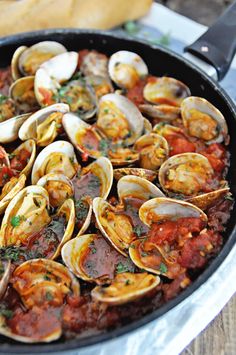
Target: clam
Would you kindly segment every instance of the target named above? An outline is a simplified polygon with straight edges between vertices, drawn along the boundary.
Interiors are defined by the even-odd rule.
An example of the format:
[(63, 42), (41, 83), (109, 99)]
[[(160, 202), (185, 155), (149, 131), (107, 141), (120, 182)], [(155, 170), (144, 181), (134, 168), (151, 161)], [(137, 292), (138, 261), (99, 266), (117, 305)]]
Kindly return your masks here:
[(14, 101), (10, 98), (6, 96), (0, 94), (0, 124), (10, 119), (15, 116), (16, 112), (16, 106)]
[[(147, 238), (135, 241), (130, 245), (129, 252), (130, 257), (134, 264), (140, 268), (158, 275), (161, 274), (171, 279), (173, 279), (184, 272), (185, 270), (178, 262), (179, 251), (178, 248), (170, 247), (168, 243), (168, 240), (163, 243), (159, 242), (156, 235), (154, 239), (148, 235)], [(207, 217), (203, 211), (197, 207), (191, 204), (186, 202), (163, 197), (162, 197), (149, 200), (142, 205), (139, 210), (139, 216), (143, 223), (150, 228), (155, 225), (159, 226), (159, 231), (161, 231), (163, 224), (171, 222), (177, 224), (178, 219), (183, 218), (193, 218), (199, 220), (200, 230), (207, 226)], [(185, 238), (190, 238), (193, 236), (188, 232)], [(181, 241), (179, 241), (180, 247), (181, 245)]]
[(123, 176), (130, 175), (137, 176), (143, 178), (152, 182), (156, 179), (158, 173), (152, 170), (151, 170), (139, 168), (130, 168), (126, 167), (128, 168), (120, 168), (114, 169), (114, 177), (117, 181), (123, 177)]
[(32, 139), (28, 139), (15, 149), (10, 155), (10, 166), (12, 170), (14, 170), (16, 175), (20, 175), (25, 174), (23, 175), (28, 176), (30, 174), (36, 155), (36, 145), (34, 140)]
[(159, 181), (162, 188), (170, 195), (177, 194), (181, 194), (185, 196), (191, 197), (207, 191), (207, 189), (211, 188), (208, 183), (208, 180), (213, 177), (213, 170), (207, 158), (202, 155), (195, 153), (181, 153), (183, 154), (178, 154), (171, 157), (162, 164), (159, 171)]
[(213, 105), (205, 99), (200, 97), (193, 97), (186, 98), (181, 104), (181, 112), (183, 120), (184, 125), (190, 135), (199, 138), (203, 140), (208, 144), (215, 143), (215, 142), (220, 143), (225, 140), (228, 144), (228, 129), (227, 124), (224, 117), (220, 111)]
[[(13, 282), (12, 284), (20, 296), (23, 303), (28, 310), (37, 304), (38, 306), (47, 304), (56, 307), (61, 306), (63, 303), (66, 295), (70, 293), (78, 297), (80, 294), (80, 288), (78, 282), (65, 266), (52, 260), (42, 259), (33, 259), (23, 263), (14, 270), (13, 275)], [(52, 297), (46, 297), (48, 291)], [(48, 275), (47, 279), (44, 275)]]
[(123, 50), (115, 53), (110, 57), (109, 64), (108, 69), (109, 67), (109, 73), (111, 78), (119, 87), (127, 89), (131, 89), (141, 79), (142, 79), (148, 75), (148, 70), (147, 66), (141, 57), (137, 54), (133, 52)]
[(35, 96), (34, 89), (34, 76), (27, 76), (18, 79), (12, 84), (9, 90), (9, 94), (12, 99), (15, 103), (17, 107), (20, 112), (27, 113), (33, 111), (38, 108), (38, 103)]
[(37, 185), (44, 187), (47, 191), (49, 196), (50, 205), (54, 208), (61, 206), (66, 199), (74, 196), (74, 187), (70, 179), (66, 176), (62, 174), (56, 173), (50, 173), (48, 174), (43, 176), (37, 181)]
[(27, 240), (28, 236), (38, 232), (49, 223), (51, 219), (48, 212), (49, 204), (48, 192), (40, 186), (28, 186), (23, 189), (15, 195), (15, 196), (10, 202), (7, 207), (2, 221), (0, 233), (0, 246), (18, 245), (23, 243)]
[(74, 188), (75, 199), (77, 200), (83, 198), (81, 197), (87, 196), (92, 199), (99, 196), (106, 199), (110, 192), (112, 186), (113, 180), (113, 170), (111, 162), (106, 157), (101, 157), (81, 170), (79, 177), (75, 176), (72, 181)]
[(166, 104), (155, 105), (147, 104), (138, 105), (141, 112), (151, 118), (159, 121), (170, 122), (174, 121), (180, 118), (181, 118), (181, 109), (178, 107)]
[(95, 75), (90, 75), (85, 77), (86, 83), (91, 87), (92, 87), (96, 97), (99, 100), (102, 96), (112, 92), (114, 91), (113, 87), (110, 80), (106, 75), (106, 77)]
[(140, 167), (145, 169), (157, 171), (164, 161), (168, 158), (169, 152), (169, 147), (167, 142), (165, 138), (160, 135), (154, 133), (150, 133), (142, 136), (136, 141), (134, 147), (139, 153), (139, 163)]
[(217, 201), (224, 197), (228, 195), (230, 196), (230, 189), (227, 187), (223, 187), (225, 188), (220, 188), (216, 190), (206, 193), (196, 196), (188, 198), (187, 201), (193, 204), (203, 210), (203, 211), (214, 205)]
[(17, 193), (23, 189), (25, 185), (26, 177), (24, 174), (21, 174), (20, 177), (13, 177), (6, 183), (2, 189), (2, 191), (0, 197), (0, 214), (2, 214), (10, 202), (16, 195)]
[(12, 57), (11, 64), (11, 71), (12, 77), (14, 81), (20, 78), (22, 75), (19, 69), (18, 62), (19, 62), (19, 58), (21, 55), (27, 48), (26, 46), (19, 46), (15, 51)]
[(23, 114), (21, 115), (15, 116), (1, 123), (0, 124), (0, 143), (8, 143), (12, 142), (18, 138), (18, 132), (21, 126), (24, 122), (30, 115), (28, 112), (27, 114)]
[(70, 180), (75, 174), (79, 170), (79, 165), (76, 158), (73, 146), (69, 142), (65, 141), (57, 141), (52, 143), (46, 147), (40, 152), (35, 161), (33, 166), (31, 178), (32, 184), (36, 184), (39, 179), (43, 176), (49, 173), (57, 173), (66, 175)]
[(108, 76), (108, 60), (107, 56), (101, 53), (91, 50), (93, 51), (88, 51), (83, 57), (80, 67), (81, 72), (86, 76), (84, 77), (95, 76), (99, 76), (105, 78), (109, 77)]
[(44, 106), (46, 106), (54, 104), (57, 102), (57, 96), (59, 87), (60, 89), (60, 84), (53, 78), (51, 78), (49, 74), (45, 69), (41, 68), (39, 68), (36, 73), (35, 75), (34, 84), (34, 88), (35, 96), (39, 105), (43, 107)]
[(46, 61), (42, 64), (41, 64), (40, 68), (44, 69), (49, 75), (52, 78), (56, 80), (60, 84), (70, 79), (75, 71), (78, 63), (78, 53), (76, 52), (70, 51), (72, 52), (68, 52), (62, 53)]
[(183, 130), (180, 128), (167, 123), (161, 122), (155, 125), (154, 126), (152, 132), (160, 135), (166, 138), (167, 137), (173, 135), (179, 134), (183, 134)]
[(13, 56), (14, 68), (18, 61), (19, 72), (24, 76), (30, 75), (34, 75), (41, 64), (53, 57), (65, 52), (66, 52), (66, 48), (61, 44), (57, 42), (51, 41), (45, 41), (35, 44), (28, 48), (22, 47), (18, 48)]
[(141, 136), (144, 128), (144, 120), (140, 112), (134, 104), (129, 100), (125, 97), (120, 95), (114, 94), (107, 94), (102, 97), (99, 102), (99, 110), (97, 122), (97, 126), (106, 136), (108, 138), (113, 141), (117, 141), (121, 140), (127, 145), (131, 145), (135, 142), (137, 138)]
[(207, 217), (205, 213), (200, 209), (196, 206), (190, 203), (183, 201), (173, 199), (164, 197), (157, 197), (145, 202), (139, 209), (139, 216), (143, 223), (150, 227), (154, 223), (159, 223), (171, 219), (175, 220), (179, 218), (186, 217), (200, 218), (206, 225), (207, 221)]
[(129, 175), (126, 175), (119, 180), (117, 186), (117, 190), (120, 201), (122, 201), (126, 198), (132, 197), (133, 198), (138, 199), (144, 202), (154, 197), (163, 197), (165, 196), (163, 192), (156, 186), (149, 181), (141, 177)]
[(97, 286), (92, 290), (91, 294), (93, 299), (100, 302), (110, 305), (120, 305), (125, 303), (134, 301), (146, 295), (157, 287), (160, 282), (160, 277), (156, 276), (146, 273), (131, 273), (127, 272), (125, 273), (117, 274), (115, 278), (112, 282), (110, 286), (106, 287), (102, 286)]
[(1, 300), (5, 293), (6, 289), (7, 289), (11, 274), (11, 263), (9, 259), (6, 263), (6, 261), (0, 260), (0, 300)]
[[(65, 266), (53, 261), (44, 259), (33, 259), (22, 264), (14, 270), (12, 284), (21, 298), (25, 308), (22, 315), (27, 317), (29, 327), (22, 327), (17, 321), (18, 327), (12, 327), (12, 322), (2, 315), (0, 317), (0, 334), (4, 335), (15, 340), (26, 343), (45, 342), (50, 342), (59, 338), (62, 333), (62, 328), (61, 323), (58, 319), (58, 307), (62, 306), (68, 294), (70, 294), (77, 299), (80, 294), (80, 288), (78, 282)], [(15, 315), (13, 310), (13, 320)], [(37, 327), (34, 326), (36, 322)]]
[(188, 87), (182, 82), (170, 77), (151, 77), (148, 82), (144, 88), (143, 94), (145, 99), (149, 102), (156, 104), (166, 104), (176, 106), (180, 106), (181, 102), (187, 97), (190, 96), (190, 91)]
[(75, 113), (81, 118), (85, 120), (92, 118), (95, 114), (97, 110), (97, 101), (94, 90), (90, 85), (86, 84), (85, 80), (80, 79), (76, 80), (70, 81), (59, 89), (57, 94), (59, 102), (68, 103), (70, 107), (70, 111)]
[(22, 140), (30, 139), (30, 138), (35, 140), (38, 146), (46, 146), (53, 142), (62, 129), (62, 118), (65, 113), (69, 112), (69, 105), (62, 103), (58, 103), (60, 104), (55, 104), (44, 108), (34, 113), (24, 122), (19, 131), (19, 138)]
[(90, 157), (96, 159), (103, 156), (108, 157), (113, 165), (126, 165), (134, 162), (138, 160), (138, 153), (131, 148), (127, 148), (122, 146), (122, 142), (113, 144), (95, 125), (92, 126), (85, 122), (77, 116), (71, 113), (68, 113), (63, 116), (62, 124), (70, 140), (82, 155), (82, 160), (86, 161)]
[(115, 274), (121, 269), (128, 271), (134, 271), (134, 266), (130, 260), (119, 253), (101, 236), (96, 234), (88, 234), (86, 235), (82, 235), (73, 239), (66, 243), (62, 249), (62, 257), (64, 262), (71, 271), (78, 277), (89, 282), (95, 282), (98, 284), (109, 283), (115, 276)]
[(164, 194), (154, 185), (150, 182), (137, 176), (125, 176), (118, 181), (117, 189), (120, 202), (120, 206), (114, 207), (103, 199), (98, 197), (93, 200), (93, 209), (98, 227), (104, 237), (108, 239), (115, 249), (125, 256), (127, 255), (126, 251), (132, 242), (134, 240), (145, 233), (145, 227), (140, 220), (138, 216), (138, 212), (139, 208), (144, 202), (153, 197), (164, 196)]

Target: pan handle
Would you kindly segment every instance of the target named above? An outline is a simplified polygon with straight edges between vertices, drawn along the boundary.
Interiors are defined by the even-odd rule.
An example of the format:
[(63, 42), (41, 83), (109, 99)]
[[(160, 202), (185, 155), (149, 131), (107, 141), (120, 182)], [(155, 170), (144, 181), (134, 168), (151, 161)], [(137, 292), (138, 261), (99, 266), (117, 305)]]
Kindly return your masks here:
[(236, 1), (230, 6), (229, 6), (219, 19), (197, 40), (191, 45), (185, 47), (184, 51), (192, 54), (206, 62), (210, 64), (216, 69), (218, 76), (218, 80), (222, 79), (228, 71), (234, 56), (236, 52)]

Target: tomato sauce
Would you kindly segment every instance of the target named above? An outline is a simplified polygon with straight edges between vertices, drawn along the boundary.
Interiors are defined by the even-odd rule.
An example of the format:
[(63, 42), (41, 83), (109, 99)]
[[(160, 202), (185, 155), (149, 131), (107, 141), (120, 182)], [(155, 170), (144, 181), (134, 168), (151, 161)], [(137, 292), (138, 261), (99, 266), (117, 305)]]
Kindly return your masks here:
[(115, 274), (121, 271), (134, 272), (134, 264), (130, 260), (130, 259), (123, 256), (119, 253), (111, 246), (106, 241), (103, 237), (98, 237), (94, 239), (94, 242), (89, 245), (89, 247), (84, 254), (81, 266), (87, 275), (93, 278), (100, 278), (105, 280), (114, 278)]
[(80, 200), (83, 197), (88, 196), (92, 199), (96, 197), (100, 196), (101, 184), (101, 182), (99, 178), (91, 172), (89, 172), (79, 177), (76, 174), (75, 176), (72, 180), (72, 181), (74, 188), (74, 195), (76, 200)]
[(10, 165), (11, 169), (17, 172), (21, 172), (24, 169), (28, 162), (31, 155), (31, 153), (25, 149), (21, 149), (17, 155), (10, 155)]
[(126, 96), (129, 99), (137, 106), (145, 103), (145, 100), (143, 96), (143, 90), (147, 82), (147, 80), (145, 79), (141, 79), (143, 80), (138, 81), (133, 88), (129, 89), (128, 90)]

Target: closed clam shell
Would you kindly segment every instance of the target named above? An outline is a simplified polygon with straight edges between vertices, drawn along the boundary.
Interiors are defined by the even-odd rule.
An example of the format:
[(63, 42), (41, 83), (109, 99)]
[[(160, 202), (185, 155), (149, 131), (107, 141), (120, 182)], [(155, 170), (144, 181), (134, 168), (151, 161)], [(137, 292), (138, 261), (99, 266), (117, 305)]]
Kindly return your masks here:
[(200, 209), (196, 206), (190, 203), (183, 201), (173, 199), (164, 197), (158, 197), (150, 200), (146, 202), (140, 207), (139, 212), (139, 216), (142, 222), (148, 226), (151, 226), (151, 224), (175, 218), (190, 217), (199, 218), (206, 223), (208, 219), (205, 213)]
[(125, 273), (116, 274), (116, 278), (112, 281), (110, 286), (97, 286), (92, 290), (91, 294), (93, 299), (100, 302), (110, 305), (120, 305), (125, 303), (134, 301), (144, 296), (157, 287), (160, 282), (160, 277), (156, 276), (146, 273)]
[(142, 168), (152, 170), (158, 170), (161, 165), (167, 158), (169, 154), (169, 147), (167, 142), (165, 138), (160, 135), (154, 133), (150, 133), (142, 136), (136, 141), (134, 147), (139, 153), (139, 163)]
[(43, 176), (49, 173), (58, 173), (66, 175), (68, 178), (72, 178), (75, 174), (79, 168), (79, 164), (78, 164), (72, 144), (66, 141), (57, 141), (52, 143), (46, 147), (40, 152), (35, 161), (33, 166), (31, 178), (32, 184), (36, 184), (39, 179)]
[(31, 185), (33, 186), (28, 186), (19, 191), (10, 202), (7, 207), (2, 221), (0, 233), (0, 246), (18, 245), (27, 238), (29, 234), (36, 233), (49, 223), (51, 219), (48, 212), (49, 206), (49, 199), (47, 191), (42, 186)]
[(156, 104), (166, 104), (175, 106), (179, 106), (183, 100), (190, 95), (190, 90), (185, 84), (180, 81), (170, 77), (152, 77), (149, 81), (144, 88), (143, 94), (145, 99), (149, 102)]
[[(34, 75), (39, 67), (43, 62), (47, 61), (51, 58), (67, 51), (65, 47), (61, 44), (57, 42), (53, 41), (44, 41), (35, 44), (27, 48), (21, 52), (20, 56), (18, 56), (18, 64), (21, 74), (26, 75)], [(17, 52), (20, 52), (19, 48)]]
[(131, 145), (135, 142), (137, 138), (141, 136), (144, 128), (144, 119), (137, 107), (133, 104), (130, 100), (123, 96), (111, 93), (103, 96), (99, 102), (99, 111), (97, 123), (98, 128), (109, 138), (112, 140), (120, 140), (124, 141), (126, 145)]
[(181, 153), (173, 156), (166, 160), (161, 166), (159, 172), (159, 181), (161, 186), (168, 194), (179, 193), (183, 194), (185, 196), (193, 196), (199, 194), (204, 188), (207, 182), (207, 180), (213, 176), (213, 170), (207, 158), (201, 154), (195, 153)]
[(148, 75), (148, 70), (147, 66), (141, 57), (137, 54), (133, 52), (129, 51), (122, 50), (115, 53), (110, 57), (109, 62), (108, 68), (109, 70), (109, 74), (111, 78), (116, 84), (118, 86), (122, 88), (129, 89), (133, 87), (138, 81)]
[(0, 124), (0, 143), (8, 143), (12, 142), (18, 138), (18, 132), (21, 126), (26, 120), (30, 115), (30, 113), (26, 113), (28, 114), (24, 114), (16, 116), (15, 116), (1, 123)]
[(145, 179), (151, 181), (151, 182), (155, 180), (157, 176), (157, 172), (155, 172), (152, 170), (145, 169), (141, 168), (132, 168), (126, 167), (128, 168), (120, 168), (114, 169), (114, 177), (117, 181), (123, 177), (123, 176), (130, 175), (137, 176)]
[(181, 104), (181, 112), (183, 120), (183, 123), (189, 134), (192, 136), (205, 140), (207, 144), (216, 143), (220, 143), (225, 140), (228, 144), (228, 129), (227, 124), (223, 115), (217, 108), (204, 98), (191, 96), (185, 99)]
[(69, 112), (69, 107), (67, 104), (59, 103), (60, 104), (55, 104), (44, 108), (36, 112), (29, 116), (27, 120), (24, 122), (19, 131), (19, 138), (22, 140), (30, 139), (34, 139), (39, 146), (46, 146), (51, 143), (56, 137), (62, 126), (62, 118), (65, 113)]
[(155, 105), (147, 104), (138, 105), (141, 112), (149, 117), (154, 119), (158, 119), (158, 121), (170, 122), (180, 118), (181, 109), (178, 107), (166, 104)]
[(74, 192), (74, 187), (70, 179), (66, 176), (62, 174), (56, 173), (50, 173), (48, 174), (43, 176), (37, 181), (37, 185), (44, 187), (47, 191), (49, 195), (50, 205), (55, 208), (61, 206), (66, 199), (73, 196)]
[(5, 184), (2, 190), (2, 192), (0, 196), (0, 214), (2, 214), (3, 213), (10, 202), (16, 195), (19, 191), (20, 191), (25, 187), (26, 177), (24, 174), (21, 174), (18, 178), (14, 177), (11, 178), (10, 181)]
[(20, 175), (25, 174), (23, 175), (27, 176), (30, 174), (33, 164), (35, 160), (36, 154), (36, 145), (34, 140), (32, 139), (28, 139), (15, 149), (11, 154), (14, 157), (12, 158), (19, 156), (21, 156), (20, 155), (22, 151), (26, 151), (30, 153), (26, 166), (20, 171)]

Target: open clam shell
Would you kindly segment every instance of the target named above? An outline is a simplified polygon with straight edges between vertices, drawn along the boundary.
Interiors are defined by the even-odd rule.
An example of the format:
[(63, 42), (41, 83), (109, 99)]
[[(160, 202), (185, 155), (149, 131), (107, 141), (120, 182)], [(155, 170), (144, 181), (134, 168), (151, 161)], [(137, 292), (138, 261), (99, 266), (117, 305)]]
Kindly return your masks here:
[(207, 193), (192, 197), (187, 199), (187, 201), (193, 204), (203, 210), (203, 211), (214, 205), (217, 201), (226, 196), (230, 194), (230, 190), (228, 187), (224, 187), (211, 192)]
[(30, 234), (36, 233), (49, 223), (51, 219), (48, 212), (49, 206), (49, 199), (47, 191), (40, 186), (31, 185), (26, 187), (16, 194), (14, 198), (10, 202), (7, 207), (2, 221), (0, 233), (0, 246), (18, 245), (25, 241)]
[(138, 299), (156, 288), (160, 282), (160, 277), (156, 276), (146, 273), (129, 273), (125, 273), (117, 274), (115, 278), (112, 282), (110, 286), (106, 287), (101, 286), (97, 286), (93, 289), (91, 293), (94, 300), (111, 305), (120, 305), (125, 303), (134, 301)]
[(142, 168), (150, 170), (158, 170), (162, 164), (167, 158), (169, 154), (169, 147), (167, 142), (165, 138), (160, 135), (154, 133), (150, 133), (142, 136), (136, 141), (134, 147), (139, 153), (139, 163)]
[(15, 116), (1, 123), (0, 124), (0, 143), (8, 143), (12, 142), (18, 138), (18, 132), (21, 126), (26, 120), (30, 115), (30, 113), (26, 113), (28, 114), (24, 114), (16, 116)]
[(145, 201), (149, 200), (151, 198), (158, 197), (162, 197), (166, 196), (164, 194), (159, 188), (149, 181), (138, 176), (126, 175), (119, 180), (117, 186), (117, 190), (120, 201), (122, 201), (127, 197), (131, 197)]
[(16, 80), (11, 86), (9, 90), (9, 94), (12, 99), (13, 99), (17, 106), (21, 113), (22, 112), (27, 113), (33, 111), (39, 107), (38, 103), (35, 96), (34, 89), (34, 76), (26, 76), (28, 77), (23, 77)]
[(43, 68), (39, 68), (36, 73), (35, 75), (34, 84), (34, 88), (35, 96), (39, 105), (43, 107), (46, 106), (54, 104), (57, 102), (56, 98), (58, 90), (60, 87), (60, 85), (54, 78), (50, 77), (49, 73)]
[(12, 77), (14, 81), (18, 79), (22, 76), (22, 74), (19, 69), (18, 62), (19, 64), (19, 59), (21, 55), (28, 47), (24, 46), (19, 46), (15, 51), (12, 57), (11, 64), (11, 71)]
[[(36, 145), (34, 140), (30, 139), (28, 139), (19, 146), (10, 154), (11, 158), (10, 163), (11, 168), (17, 170), (15, 171), (19, 171), (19, 175), (25, 174), (23, 175), (27, 176), (30, 174), (36, 155)], [(26, 160), (24, 165), (25, 165), (22, 170), (22, 161), (23, 161)]]
[(86, 53), (83, 57), (80, 67), (81, 72), (83, 73), (85, 77), (92, 76), (100, 76), (105, 78), (108, 77), (108, 57), (102, 53), (100, 53), (94, 50), (91, 50)]
[(156, 179), (158, 173), (152, 170), (151, 170), (139, 168), (130, 168), (126, 167), (128, 168), (120, 168), (114, 169), (114, 177), (117, 181), (123, 177), (127, 175), (131, 175), (140, 177), (152, 182)]
[(79, 199), (84, 196), (88, 196), (92, 199), (96, 197), (101, 197), (106, 199), (110, 192), (112, 186), (113, 180), (113, 168), (111, 162), (106, 157), (101, 157), (86, 167), (82, 169), (79, 178), (75, 177), (73, 181), (75, 192), (75, 198)]
[(183, 100), (191, 94), (189, 88), (182, 82), (170, 77), (152, 77), (149, 81), (144, 88), (143, 94), (145, 99), (149, 102), (156, 104), (166, 104), (175, 106), (179, 106)]
[(111, 205), (105, 200), (99, 197), (98, 197), (93, 200), (93, 211), (95, 215), (97, 225), (99, 229), (105, 238), (112, 244), (115, 249), (123, 255), (127, 256), (126, 250), (134, 239), (133, 228), (131, 223), (129, 219), (126, 215), (121, 213), (117, 213), (118, 211)]
[(144, 128), (144, 121), (143, 117), (138, 109), (130, 100), (123, 96), (111, 93), (103, 96), (99, 102), (99, 112), (97, 121), (97, 125), (100, 130), (105, 134), (107, 138), (116, 141), (122, 140), (126, 145), (131, 145), (135, 142), (137, 138), (141, 136)]
[(62, 238), (55, 252), (51, 258), (49, 259), (55, 259), (60, 255), (61, 249), (65, 243), (69, 241), (71, 238), (74, 230), (75, 222), (75, 210), (74, 201), (71, 199), (67, 199), (61, 206), (57, 212), (55, 216), (58, 218), (63, 217), (61, 218), (65, 218), (65, 230)]
[(185, 196), (194, 196), (204, 191), (204, 189), (208, 179), (210, 179), (213, 175), (213, 170), (207, 158), (200, 154), (194, 153), (181, 153), (173, 156), (166, 160), (161, 166), (159, 172), (159, 181), (163, 190), (167, 192), (169, 195), (174, 194), (182, 194)]
[(11, 264), (10, 260), (6, 261), (0, 260), (1, 271), (0, 276), (0, 300), (1, 300), (5, 293), (6, 289), (7, 289), (11, 274)]
[(129, 51), (122, 50), (115, 53), (110, 57), (108, 68), (110, 77), (114, 81), (116, 85), (122, 88), (129, 89), (135, 86), (138, 81), (148, 75), (148, 70), (147, 66), (141, 57), (137, 54), (133, 52)]
[(70, 81), (58, 90), (58, 98), (59, 102), (63, 102), (68, 103), (70, 107), (70, 111), (76, 114), (84, 120), (88, 120), (92, 118), (95, 114), (97, 110), (97, 99), (94, 91), (91, 85), (87, 84), (87, 82), (83, 79), (74, 80)]
[(31, 47), (22, 49), (22, 47), (18, 48), (18, 50), (15, 54), (14, 62), (18, 62), (18, 66), (21, 74), (25, 76), (30, 75), (34, 75), (41, 64), (53, 57), (58, 55), (67, 51), (65, 47), (61, 44), (57, 42), (51, 41), (45, 41), (32, 45)]
[(0, 197), (0, 214), (2, 214), (3, 213), (10, 202), (16, 195), (19, 191), (20, 191), (25, 187), (26, 177), (24, 174), (21, 174), (20, 177), (16, 178), (17, 177), (12, 177), (9, 182), (6, 183), (3, 188)]
[(174, 219), (184, 217), (189, 217), (200, 218), (206, 224), (208, 219), (205, 213), (200, 209), (196, 206), (190, 203), (183, 201), (173, 199), (164, 197), (158, 197), (150, 200), (146, 202), (140, 207), (139, 212), (139, 216), (142, 222), (148, 226), (152, 226), (152, 223), (156, 223), (170, 219)]
[(58, 83), (62, 83), (70, 79), (75, 71), (78, 63), (78, 53), (76, 52), (70, 51), (72, 52), (65, 52), (57, 55), (42, 64), (41, 64), (40, 68), (43, 68), (48, 73), (50, 77), (55, 79)]
[(70, 179), (73, 177), (80, 167), (77, 161), (74, 150), (72, 144), (66, 141), (57, 141), (52, 143), (46, 147), (40, 152), (35, 161), (33, 166), (31, 178), (32, 180), (32, 184), (36, 184), (39, 179), (43, 176), (49, 173), (58, 173), (66, 175)]
[(171, 122), (176, 120), (181, 117), (180, 112), (181, 114), (181, 109), (178, 107), (166, 104), (155, 105), (145, 104), (141, 104), (143, 105), (139, 105), (139, 108), (142, 113), (153, 119), (163, 122)]
[[(82, 235), (73, 239), (66, 243), (62, 249), (62, 257), (64, 262), (71, 271), (78, 277), (89, 282), (95, 282), (98, 284), (109, 283), (115, 276), (121, 264), (124, 270), (134, 271), (134, 266), (130, 260), (119, 253), (100, 235), (96, 234), (89, 234), (85, 235)], [(92, 263), (93, 267), (90, 267)]]
[(56, 207), (58, 207), (62, 205), (66, 199), (72, 197), (74, 194), (74, 187), (70, 179), (66, 176), (62, 174), (54, 173), (50, 173), (48, 174), (43, 176), (37, 181), (37, 185), (44, 187), (47, 191), (49, 196), (50, 205), (55, 208)]
[[(59, 306), (63, 304), (64, 298), (67, 294), (72, 293), (76, 296), (79, 296), (80, 292), (79, 282), (75, 278), (71, 272), (63, 265), (54, 261), (45, 259), (33, 259), (23, 263), (14, 270), (13, 277), (14, 282), (12, 284), (20, 296), (26, 308), (30, 309), (35, 305), (39, 305), (48, 304), (52, 306)], [(45, 297), (47, 292), (50, 292), (52, 297)], [(43, 277), (48, 274), (47, 278)]]
[(65, 113), (69, 112), (69, 107), (67, 104), (59, 103), (60, 104), (55, 104), (44, 108), (38, 111), (33, 114), (24, 122), (19, 131), (19, 138), (22, 140), (30, 139), (30, 138), (35, 140), (38, 146), (46, 146), (54, 141), (57, 135), (61, 131), (62, 125), (62, 118)]
[(181, 104), (181, 111), (184, 125), (190, 135), (204, 140), (209, 144), (217, 142), (220, 143), (227, 139), (228, 133), (228, 129), (227, 124), (224, 117), (220, 111), (213, 105), (205, 99), (200, 97), (196, 97), (192, 96), (185, 99)]

